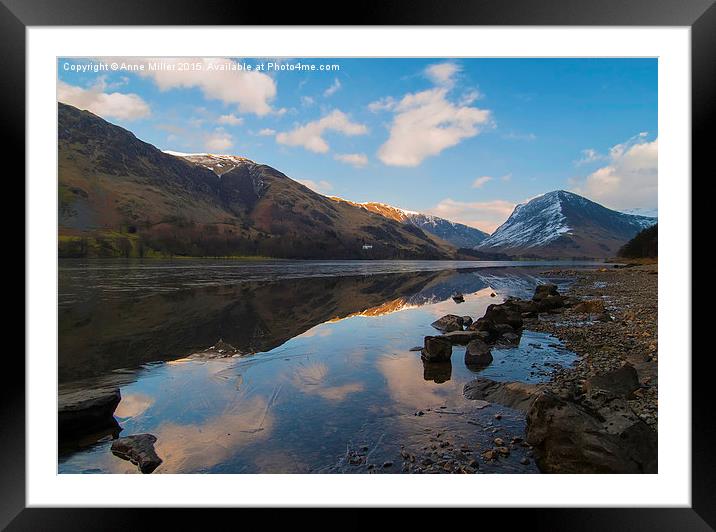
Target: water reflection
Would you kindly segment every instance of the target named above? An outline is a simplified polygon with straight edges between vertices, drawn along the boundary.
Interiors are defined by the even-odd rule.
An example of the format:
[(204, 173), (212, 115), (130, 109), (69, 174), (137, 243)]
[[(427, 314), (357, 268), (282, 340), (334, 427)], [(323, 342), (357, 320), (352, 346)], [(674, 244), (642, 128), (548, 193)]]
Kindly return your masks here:
[(452, 373), (452, 364), (450, 361), (446, 362), (428, 362), (422, 361), (423, 365), (423, 378), (427, 381), (432, 381), (439, 384), (449, 381)]
[[(182, 272), (185, 286), (177, 290), (149, 290), (139, 298), (134, 290), (108, 295), (89, 283), (63, 287), (66, 303), (60, 307), (60, 391), (115, 382), (123, 396), (115, 413), (124, 435), (148, 432), (157, 436), (156, 450), (164, 461), (155, 473), (194, 472), (291, 472), (354, 471), (342, 461), (348, 445), (370, 445), (373, 460), (395, 460), (399, 441), (421, 443), (426, 430), (448, 425), (470, 441), (494, 437), (490, 424), (495, 413), (462, 398), (462, 386), (475, 376), (463, 363), (464, 347), (454, 347), (452, 364), (424, 365), (419, 353), (409, 350), (435, 331), (428, 324), (448, 312), (480, 317), (488, 305), (511, 295), (527, 296), (538, 279), (535, 268), (494, 271), (468, 269), (334, 277), (310, 277), (220, 285), (206, 282), (189, 283), (189, 271)], [(480, 372), (489, 378), (535, 380), (546, 378), (547, 364), (567, 363), (568, 359), (549, 336), (526, 333), (513, 355), (496, 349), (494, 363)], [(83, 448), (61, 449), (60, 472), (137, 472), (135, 467), (109, 453), (111, 436), (87, 440)], [(187, 359), (188, 355), (221, 339), (239, 349), (245, 356), (213, 360)], [(502, 429), (518, 434), (523, 428), (524, 418), (501, 411), (505, 420)], [(450, 297), (455, 290), (465, 294), (465, 302), (457, 306)], [(489, 427), (490, 432), (475, 434), (476, 425)], [(524, 467), (505, 462), (501, 470)]]

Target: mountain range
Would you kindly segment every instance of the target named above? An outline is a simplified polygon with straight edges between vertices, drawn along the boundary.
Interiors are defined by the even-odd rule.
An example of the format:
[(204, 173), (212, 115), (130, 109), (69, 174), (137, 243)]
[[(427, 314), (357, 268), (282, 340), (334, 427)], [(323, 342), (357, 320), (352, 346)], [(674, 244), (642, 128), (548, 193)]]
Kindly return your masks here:
[(332, 196), (330, 198), (338, 202), (348, 203), (402, 223), (415, 226), (454, 245), (459, 248), (475, 248), (490, 235), (478, 229), (432, 215), (406, 210), (382, 203), (374, 202), (358, 203)]
[[(454, 257), (455, 247), (413, 226), (404, 224), (350, 204), (337, 202), (315, 192), (273, 168), (239, 157), (198, 161), (165, 153), (138, 139), (130, 132), (90, 113), (60, 103), (58, 110), (58, 153), (60, 256), (145, 256), (160, 255), (221, 256), (262, 256), (283, 258), (382, 259), (445, 259)], [(224, 165), (230, 161), (232, 166), (224, 172)]]
[(61, 257), (112, 256), (257, 256), (304, 259), (453, 259), (506, 254), (516, 257), (582, 258), (613, 257), (620, 246), (657, 219), (616, 212), (567, 191), (550, 192), (516, 207), (511, 217), (491, 235), (460, 223), (376, 202), (362, 203), (321, 195), (273, 168), (239, 156), (164, 152), (136, 138), (132, 133), (89, 112), (58, 103), (59, 253)]

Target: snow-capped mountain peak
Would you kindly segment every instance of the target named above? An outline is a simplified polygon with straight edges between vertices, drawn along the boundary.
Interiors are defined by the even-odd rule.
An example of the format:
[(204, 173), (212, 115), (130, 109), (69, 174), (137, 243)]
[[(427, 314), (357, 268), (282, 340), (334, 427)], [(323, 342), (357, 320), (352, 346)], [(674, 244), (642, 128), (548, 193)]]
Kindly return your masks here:
[(536, 197), (516, 207), (506, 222), (501, 225), (494, 233), (482, 242), (480, 249), (498, 250), (528, 256), (532, 255), (578, 257), (604, 257), (613, 256), (620, 245), (624, 243), (642, 229), (656, 223), (656, 219), (642, 216), (631, 215), (611, 210), (574, 193), (562, 190), (557, 190)]

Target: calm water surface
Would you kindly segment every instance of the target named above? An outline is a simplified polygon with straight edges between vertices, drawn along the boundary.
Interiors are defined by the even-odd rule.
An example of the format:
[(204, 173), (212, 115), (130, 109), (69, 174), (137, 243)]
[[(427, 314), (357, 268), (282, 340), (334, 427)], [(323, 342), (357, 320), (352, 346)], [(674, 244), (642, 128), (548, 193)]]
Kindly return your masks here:
[[(156, 450), (164, 462), (154, 473), (223, 473), (400, 472), (400, 448), (418, 453), (441, 432), (450, 434), (454, 442), (475, 449), (488, 448), (494, 436), (508, 437), (524, 433), (524, 416), (507, 408), (463, 399), (462, 386), (478, 375), (463, 364), (464, 347), (455, 346), (450, 366), (437, 368), (426, 366), (411, 348), (422, 344), (423, 336), (437, 333), (429, 324), (447, 312), (479, 318), (488, 306), (511, 295), (530, 297), (537, 283), (549, 280), (565, 286), (570, 280), (541, 276), (550, 263), (507, 263), (413, 261), (378, 262), (182, 261), (169, 262), (61, 261), (59, 284), (59, 393), (111, 384), (121, 388), (122, 400), (115, 413), (124, 435), (148, 432), (157, 436)], [(494, 362), (478, 374), (495, 380), (545, 381), (555, 364), (570, 365), (576, 357), (548, 335), (526, 331), (518, 348), (493, 350)], [(60, 449), (59, 473), (135, 473), (137, 467), (110, 454), (111, 435), (98, 436)], [(241, 357), (200, 361), (187, 356), (214, 344), (220, 339), (241, 350)], [(520, 465), (517, 455), (481, 467), (481, 472), (536, 472), (536, 467)], [(352, 449), (365, 449), (369, 458), (366, 464), (350, 465), (345, 457)], [(450, 297), (456, 290), (465, 293), (465, 302), (457, 305)], [(395, 464), (383, 469), (386, 460)]]

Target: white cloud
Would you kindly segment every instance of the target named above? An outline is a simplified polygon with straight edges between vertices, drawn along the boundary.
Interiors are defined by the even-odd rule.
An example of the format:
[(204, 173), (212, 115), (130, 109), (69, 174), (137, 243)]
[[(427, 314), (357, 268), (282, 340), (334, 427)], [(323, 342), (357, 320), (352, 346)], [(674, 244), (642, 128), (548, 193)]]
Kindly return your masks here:
[(310, 122), (304, 125), (300, 126), (289, 132), (281, 132), (276, 135), (276, 139), (278, 143), (292, 146), (301, 146), (310, 151), (318, 153), (325, 153), (329, 151), (329, 146), (322, 136), (326, 131), (334, 131), (349, 136), (366, 134), (368, 130), (365, 125), (351, 122), (347, 115), (338, 110), (334, 110), (329, 114), (318, 120)]
[(456, 145), (464, 139), (477, 135), (480, 131), (480, 126), (489, 126), (491, 118), (490, 111), (468, 106), (456, 105), (447, 100), (447, 88), (436, 88), (420, 92), (407, 94), (394, 108), (395, 115), (391, 125), (389, 139), (379, 148), (378, 157), (386, 165), (411, 167), (418, 166), (425, 158), (437, 155), (445, 149)]
[(472, 184), (472, 188), (480, 188), (488, 182), (494, 179), (490, 176), (482, 176), (477, 178), (476, 178)]
[(469, 105), (473, 103), (478, 99), (482, 98), (482, 94), (476, 89), (473, 89), (466, 92), (461, 96), (459, 101), (459, 105)]
[(315, 102), (314, 98), (305, 95), (301, 97), (301, 104), (306, 107), (308, 107), (314, 104)]
[(106, 85), (101, 82), (88, 89), (68, 84), (62, 81), (58, 81), (57, 90), (58, 101), (71, 105), (80, 109), (87, 110), (106, 119), (134, 120), (145, 117), (150, 115), (150, 107), (138, 94), (113, 92), (107, 93), (102, 91)]
[(483, 202), (463, 202), (454, 200), (450, 198), (446, 198), (441, 201), (434, 207), (425, 212), (453, 221), (477, 228), (486, 232), (491, 233), (508, 218), (514, 209), (515, 205), (514, 203), (502, 200), (498, 200)]
[(206, 150), (212, 153), (218, 153), (226, 151), (233, 146), (233, 139), (231, 135), (222, 129), (219, 128), (206, 136), (204, 144)]
[(451, 86), (454, 82), (454, 78), (461, 70), (460, 66), (453, 62), (446, 62), (430, 65), (424, 71), (425, 75), (435, 84), (445, 86)]
[(233, 126), (237, 126), (243, 124), (243, 118), (237, 117), (231, 113), (232, 114), (221, 115), (218, 119), (218, 123)]
[(259, 136), (274, 136), (276, 133), (275, 129), (265, 128), (261, 129), (258, 133)]
[(578, 166), (606, 159), (606, 156), (599, 154), (596, 150), (589, 148), (581, 151), (581, 158), (574, 163)]
[(389, 96), (375, 101), (368, 104), (368, 108), (371, 112), (375, 112), (389, 110), (393, 109), (398, 103), (393, 97)]
[[(206, 98), (221, 101), (228, 104), (236, 105), (239, 111), (263, 116), (272, 112), (271, 103), (275, 97), (277, 90), (275, 81), (269, 75), (256, 71), (237, 70), (238, 64), (235, 60), (223, 58), (180, 57), (182, 58), (112, 58), (112, 62), (145, 65), (144, 71), (136, 71), (138, 75), (152, 79), (161, 91), (178, 88), (199, 88)], [(149, 63), (158, 63), (174, 68), (158, 70), (149, 70)], [(192, 70), (178, 70), (178, 64), (196, 64), (199, 68)]]
[(368, 159), (366, 155), (361, 153), (354, 153), (350, 154), (336, 154), (334, 158), (337, 160), (356, 167), (363, 167), (367, 165)]
[(335, 78), (333, 84), (323, 92), (325, 97), (329, 97), (336, 93), (341, 87), (341, 83), (339, 79)]
[(326, 194), (334, 188), (330, 182), (323, 180), (317, 182), (313, 180), (307, 179), (298, 179), (297, 181), (307, 187), (316, 192), (320, 194)]
[(606, 206), (617, 210), (632, 209), (653, 209), (657, 207), (658, 167), (658, 138), (652, 141), (646, 140), (646, 133), (641, 133), (625, 142), (614, 146), (609, 150), (608, 159), (609, 163), (593, 172), (585, 178), (577, 181), (574, 191)]

